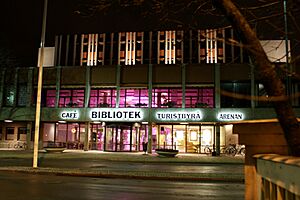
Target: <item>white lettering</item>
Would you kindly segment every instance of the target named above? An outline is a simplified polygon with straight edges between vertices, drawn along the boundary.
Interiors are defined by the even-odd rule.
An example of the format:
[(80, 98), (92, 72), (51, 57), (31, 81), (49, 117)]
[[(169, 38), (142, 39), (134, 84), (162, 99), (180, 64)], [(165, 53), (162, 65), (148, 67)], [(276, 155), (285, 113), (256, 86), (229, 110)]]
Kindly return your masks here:
[(60, 119), (69, 120), (74, 120), (79, 118), (79, 112), (78, 114), (77, 110), (73, 111), (63, 111), (60, 116), (62, 118)]
[(231, 120), (235, 121), (238, 120), (243, 120), (244, 118), (243, 114), (241, 113), (219, 113), (217, 118), (219, 119), (217, 120), (226, 121)]
[(185, 111), (186, 112), (180, 111), (176, 112), (172, 111), (160, 111), (155, 114), (155, 118), (160, 121), (198, 121), (202, 119), (202, 116), (200, 112), (198, 110), (197, 112), (193, 111), (189, 112)]

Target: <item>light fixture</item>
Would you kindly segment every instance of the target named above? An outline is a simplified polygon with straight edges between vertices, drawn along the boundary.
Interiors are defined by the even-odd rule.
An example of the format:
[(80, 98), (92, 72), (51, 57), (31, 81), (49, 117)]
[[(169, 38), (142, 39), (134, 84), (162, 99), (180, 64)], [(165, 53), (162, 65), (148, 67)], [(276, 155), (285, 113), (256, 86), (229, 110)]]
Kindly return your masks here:
[(99, 121), (95, 121), (92, 123), (96, 124), (100, 124), (102, 122)]
[(13, 122), (13, 120), (9, 119), (5, 119), (4, 122), (9, 123)]
[(140, 127), (140, 124), (136, 122), (136, 123), (133, 124), (134, 127)]
[(142, 124), (148, 124), (148, 122), (142, 122)]
[(59, 121), (57, 122), (59, 123), (66, 123), (66, 121), (61, 120)]
[(185, 122), (183, 122), (179, 124), (183, 125), (188, 125), (190, 123)]

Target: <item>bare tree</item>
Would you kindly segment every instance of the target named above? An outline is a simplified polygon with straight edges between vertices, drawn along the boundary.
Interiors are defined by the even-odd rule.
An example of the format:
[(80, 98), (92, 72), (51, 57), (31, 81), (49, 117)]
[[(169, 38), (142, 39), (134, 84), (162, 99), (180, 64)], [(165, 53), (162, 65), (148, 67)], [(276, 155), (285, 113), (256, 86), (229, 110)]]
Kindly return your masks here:
[(222, 11), (235, 28), (239, 30), (244, 46), (246, 46), (249, 51), (251, 56), (254, 61), (257, 73), (259, 73), (262, 82), (267, 92), (270, 96), (279, 97), (285, 97), (273, 102), (275, 110), (277, 114), (278, 119), (284, 132), (285, 137), (287, 141), (291, 155), (296, 156), (300, 156), (300, 127), (290, 101), (288, 97), (286, 97), (284, 84), (277, 75), (273, 64), (269, 60), (255, 33), (245, 18), (241, 13), (237, 7), (233, 4), (231, 0), (213, 0), (213, 4)]

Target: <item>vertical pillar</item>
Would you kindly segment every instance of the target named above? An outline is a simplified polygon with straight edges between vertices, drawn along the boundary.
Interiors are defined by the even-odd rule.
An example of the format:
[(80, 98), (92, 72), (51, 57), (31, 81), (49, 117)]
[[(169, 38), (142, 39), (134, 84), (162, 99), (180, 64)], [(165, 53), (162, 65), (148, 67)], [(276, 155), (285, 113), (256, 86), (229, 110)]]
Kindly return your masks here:
[(221, 88), (220, 83), (220, 64), (215, 63), (214, 66), (214, 77), (215, 93), (214, 97), (215, 101), (215, 108), (220, 108), (221, 106), (221, 97), (220, 92)]
[(152, 64), (149, 64), (148, 69), (148, 98), (149, 96), (148, 103), (148, 145), (147, 150), (148, 148), (148, 153), (151, 154), (152, 152), (152, 114), (151, 110), (152, 104), (152, 74), (153, 70), (152, 68)]
[(217, 124), (215, 126), (215, 134), (216, 138), (215, 136), (216, 147), (215, 152), (216, 150), (216, 155), (219, 156), (220, 154), (220, 126), (221, 125)]
[(117, 91), (116, 102), (116, 108), (119, 108), (120, 100), (120, 82), (121, 70), (121, 66), (119, 65), (117, 65), (116, 80), (116, 87)]
[(56, 94), (55, 103), (55, 107), (58, 108), (59, 104), (59, 99), (61, 80), (61, 66), (58, 65), (56, 68)]
[(186, 65), (184, 64), (182, 64), (182, 108), (185, 108), (186, 100), (185, 102), (186, 97), (185, 99), (186, 91)]
[[(214, 64), (214, 75), (215, 93), (215, 108), (220, 108), (221, 106), (221, 97), (220, 93), (221, 89), (220, 82), (220, 64)], [(216, 150), (215, 148), (216, 154), (216, 155), (220, 155), (220, 126), (221, 125), (217, 124), (215, 126), (215, 135), (214, 139)]]
[(86, 122), (85, 125), (85, 129), (84, 144), (84, 151), (88, 151), (89, 147), (89, 142), (90, 128), (90, 122)]
[(26, 141), (27, 145), (26, 150), (30, 150), (31, 148), (31, 140), (32, 126), (32, 122), (28, 122), (27, 125), (27, 127), (26, 132), (27, 130), (26, 137)]
[(84, 107), (87, 108), (89, 104), (90, 92), (90, 84), (91, 86), (90, 79), (90, 74), (91, 68), (90, 66), (86, 66), (86, 79), (85, 92), (85, 96)]

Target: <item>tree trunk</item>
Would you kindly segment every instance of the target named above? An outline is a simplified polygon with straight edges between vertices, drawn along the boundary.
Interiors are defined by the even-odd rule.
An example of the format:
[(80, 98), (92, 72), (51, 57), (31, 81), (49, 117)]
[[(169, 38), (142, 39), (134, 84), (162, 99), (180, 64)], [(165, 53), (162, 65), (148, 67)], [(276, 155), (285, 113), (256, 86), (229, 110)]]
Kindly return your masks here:
[(255, 65), (256, 71), (269, 96), (274, 97), (283, 97), (278, 100), (273, 102), (274, 107), (280, 124), (284, 132), (285, 137), (289, 147), (289, 154), (293, 156), (300, 156), (300, 127), (290, 101), (288, 97), (285, 94), (285, 90), (284, 85), (280, 79), (277, 75), (274, 69), (274, 65), (270, 62), (255, 33), (245, 18), (231, 0), (213, 0), (214, 6), (218, 8), (222, 11), (232, 24), (238, 31), (244, 45), (250, 53)]

